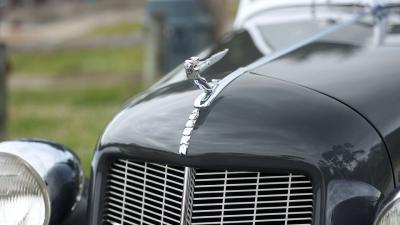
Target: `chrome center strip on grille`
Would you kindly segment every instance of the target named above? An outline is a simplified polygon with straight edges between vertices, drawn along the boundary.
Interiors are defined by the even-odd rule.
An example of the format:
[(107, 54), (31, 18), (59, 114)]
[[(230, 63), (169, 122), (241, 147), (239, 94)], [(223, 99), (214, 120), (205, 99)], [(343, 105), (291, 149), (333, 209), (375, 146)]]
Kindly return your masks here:
[(184, 183), (183, 192), (182, 204), (181, 221), (180, 225), (190, 225), (191, 223), (192, 209), (193, 204), (194, 187), (195, 171), (193, 168), (185, 167)]

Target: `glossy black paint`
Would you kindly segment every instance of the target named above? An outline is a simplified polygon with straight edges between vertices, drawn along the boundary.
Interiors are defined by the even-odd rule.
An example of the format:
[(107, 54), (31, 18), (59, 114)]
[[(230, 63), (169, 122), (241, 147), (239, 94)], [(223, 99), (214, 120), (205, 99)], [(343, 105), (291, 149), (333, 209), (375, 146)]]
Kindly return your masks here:
[(399, 66), (400, 47), (384, 47), (372, 48), (369, 46), (357, 46), (340, 43), (321, 43), (311, 44), (277, 60), (254, 70), (254, 73), (261, 74), (299, 84), (330, 96), (350, 106), (368, 120), (378, 131), (383, 137), (390, 153), (393, 163), (397, 186), (400, 181), (400, 106), (399, 102), (400, 90), (400, 64)]
[(88, 177), (87, 179), (86, 177), (84, 184), (84, 186), (81, 198), (73, 212), (69, 215), (63, 220), (62, 225), (87, 225), (88, 223), (87, 219), (88, 217), (87, 213), (88, 201), (89, 180)]
[[(107, 127), (100, 140), (92, 162), (91, 194), (89, 201), (90, 225), (101, 224), (102, 196), (105, 179), (109, 166), (116, 158), (123, 157), (139, 160), (202, 168), (265, 171), (295, 171), (309, 175), (312, 179), (314, 190), (314, 225), (372, 225), (375, 213), (383, 199), (396, 187), (390, 157), (396, 158), (395, 148), (400, 146), (399, 140), (385, 133), (399, 130), (399, 112), (394, 104), (399, 92), (395, 88), (399, 83), (399, 78), (396, 74), (396, 60), (399, 53), (395, 47), (372, 48), (367, 42), (343, 42), (346, 38), (357, 37), (357, 31), (342, 29), (332, 36), (314, 42), (247, 73), (230, 84), (210, 107), (202, 110), (191, 139), (187, 156), (178, 155), (179, 141), (187, 119), (193, 108), (193, 102), (200, 93), (184, 77), (181, 69), (177, 69), (174, 73), (128, 104)], [(207, 73), (207, 78), (223, 78), (231, 70), (243, 65), (232, 62), (219, 68), (217, 72)], [(253, 51), (245, 55), (239, 51), (230, 51), (231, 57), (259, 59), (260, 51)], [(245, 39), (248, 43), (241, 46), (255, 47), (251, 39)], [(223, 43), (213, 52), (226, 47)], [(235, 35), (229, 41), (235, 44)], [(389, 108), (394, 108), (393, 112), (387, 112)]]
[(51, 208), (50, 225), (59, 225), (66, 217), (70, 215), (75, 204), (77, 204), (77, 197), (81, 195), (83, 182), (83, 176), (80, 162), (77, 156), (70, 150), (66, 147), (62, 145), (48, 141), (32, 139), (9, 141), (0, 143), (0, 152), (10, 153), (18, 156), (30, 164), (42, 178), (46, 184), (49, 195)]

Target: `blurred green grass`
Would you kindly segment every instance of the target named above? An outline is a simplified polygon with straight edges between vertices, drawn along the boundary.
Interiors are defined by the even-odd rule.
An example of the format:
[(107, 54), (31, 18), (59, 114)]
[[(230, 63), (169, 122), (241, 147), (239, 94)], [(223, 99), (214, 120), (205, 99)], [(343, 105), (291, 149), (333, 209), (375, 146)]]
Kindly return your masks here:
[[(51, 140), (66, 145), (75, 151), (82, 161), (85, 175), (89, 176), (91, 158), (98, 138), (107, 124), (120, 109), (127, 100), (142, 90), (141, 77), (143, 65), (143, 47), (139, 45), (128, 48), (106, 48), (70, 49), (47, 51), (25, 52), (11, 52), (12, 71), (11, 79), (22, 80), (24, 84), (20, 86), (10, 87), (9, 112), (9, 139), (26, 138), (41, 138)], [(136, 32), (140, 29), (138, 24), (132, 27), (132, 23), (123, 23), (110, 26), (97, 27), (87, 33), (91, 36), (114, 34), (124, 34)], [(50, 80), (48, 84), (36, 84)]]
[(142, 70), (143, 60), (143, 47), (139, 46), (137, 47), (108, 49), (110, 48), (84, 49), (63, 50), (46, 52), (16, 52), (11, 55), (11, 60), (13, 67), (13, 73), (20, 74), (29, 74), (37, 76), (71, 76), (83, 74), (90, 74), (94, 75), (99, 74), (122, 73), (137, 72)]
[(78, 87), (68, 86), (41, 88), (23, 89), (11, 90), (10, 96), (9, 123), (9, 135), (11, 139), (26, 137), (42, 138), (52, 140), (66, 145), (75, 151), (82, 161), (86, 175), (89, 175), (90, 163), (92, 155), (97, 139), (106, 125), (119, 110), (125, 101), (133, 95), (139, 92), (142, 88), (140, 83), (134, 84), (128, 82), (119, 84), (80, 86)]
[(143, 25), (142, 24), (138, 22), (133, 22), (126, 21), (122, 22), (114, 23), (95, 27), (88, 31), (88, 32), (84, 34), (85, 37), (102, 36), (124, 35), (134, 34), (141, 31), (143, 29)]

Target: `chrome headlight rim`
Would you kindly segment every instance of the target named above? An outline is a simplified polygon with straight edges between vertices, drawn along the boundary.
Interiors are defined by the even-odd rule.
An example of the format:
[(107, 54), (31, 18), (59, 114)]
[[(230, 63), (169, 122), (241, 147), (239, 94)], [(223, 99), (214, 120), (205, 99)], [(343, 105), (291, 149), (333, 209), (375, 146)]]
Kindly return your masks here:
[(0, 152), (0, 157), (4, 156), (13, 158), (20, 163), (28, 170), (39, 186), (41, 191), (43, 195), (45, 215), (44, 216), (44, 220), (43, 225), (48, 225), (50, 221), (51, 211), (51, 204), (49, 192), (45, 181), (33, 167), (32, 165), (31, 165), (25, 160), (19, 156), (18, 155), (6, 152)]
[(396, 206), (400, 208), (400, 189), (396, 189), (392, 194), (388, 196), (388, 198), (384, 201), (383, 206), (379, 209), (374, 221), (373, 225), (380, 225), (380, 222), (387, 216), (389, 211), (396, 207)]

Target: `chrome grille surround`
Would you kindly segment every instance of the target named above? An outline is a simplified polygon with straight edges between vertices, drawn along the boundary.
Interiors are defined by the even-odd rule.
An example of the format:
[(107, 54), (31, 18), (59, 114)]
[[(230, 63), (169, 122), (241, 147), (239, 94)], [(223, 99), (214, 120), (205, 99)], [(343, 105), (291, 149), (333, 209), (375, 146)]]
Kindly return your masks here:
[(222, 171), (198, 169), (124, 160), (117, 160), (112, 166), (109, 173), (105, 191), (105, 201), (103, 217), (104, 224), (118, 225), (147, 224), (187, 225), (218, 224), (241, 224), (292, 225), (298, 224), (307, 225), (312, 225), (313, 195), (311, 180), (307, 177), (299, 174), (273, 174), (260, 172)]

